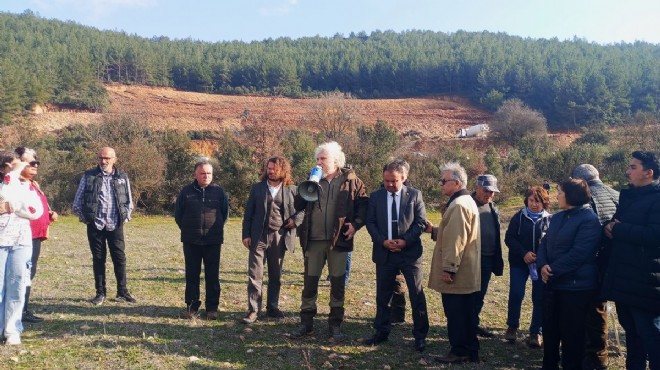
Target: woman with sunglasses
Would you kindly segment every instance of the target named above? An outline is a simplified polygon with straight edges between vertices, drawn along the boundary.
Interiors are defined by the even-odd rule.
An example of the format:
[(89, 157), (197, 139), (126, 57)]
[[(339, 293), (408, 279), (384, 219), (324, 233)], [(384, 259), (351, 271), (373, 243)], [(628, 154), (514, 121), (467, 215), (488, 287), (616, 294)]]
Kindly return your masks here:
[(0, 217), (0, 329), (7, 345), (17, 345), (21, 343), (21, 335), (23, 328), (21, 320), (25, 294), (26, 284), (29, 280), (32, 251), (32, 235), (29, 220), (39, 218), (43, 212), (43, 207), (35, 192), (31, 191), (29, 183), (20, 179), (20, 174), (27, 163), (21, 162), (16, 153), (9, 151), (0, 151), (0, 173), (2, 180), (0, 184), (0, 198), (4, 203)]
[(30, 183), (32, 192), (33, 190), (39, 198), (44, 210), (43, 214), (38, 218), (30, 221), (32, 236), (32, 251), (30, 277), (26, 290), (22, 318), (22, 322), (39, 323), (44, 319), (36, 315), (29, 309), (29, 302), (31, 291), (32, 282), (36, 274), (38, 261), (41, 249), (41, 243), (48, 238), (48, 230), (51, 223), (57, 220), (58, 214), (50, 209), (47, 198), (34, 178), (37, 175), (40, 164), (36, 152), (32, 149), (24, 147), (19, 147), (14, 150), (22, 161), (28, 163), (21, 173), (21, 178)]

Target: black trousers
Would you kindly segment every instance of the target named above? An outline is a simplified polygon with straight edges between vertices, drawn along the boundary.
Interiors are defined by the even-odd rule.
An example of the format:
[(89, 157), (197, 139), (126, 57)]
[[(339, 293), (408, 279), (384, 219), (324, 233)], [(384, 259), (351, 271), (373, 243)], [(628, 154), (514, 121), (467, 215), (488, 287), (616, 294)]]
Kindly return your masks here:
[(87, 224), (87, 234), (93, 261), (93, 268), (95, 283), (96, 293), (106, 295), (107, 291), (106, 286), (106, 275), (105, 277), (107, 251), (109, 250), (113, 264), (117, 285), (117, 294), (122, 295), (128, 293), (127, 287), (125, 245), (123, 228), (123, 224), (111, 231), (104, 229), (99, 231), (94, 224)]
[(200, 296), (200, 280), (202, 262), (204, 265), (205, 287), (206, 288), (205, 307), (207, 312), (217, 312), (220, 299), (220, 289), (219, 275), (221, 246), (217, 244), (207, 245), (200, 245), (187, 243), (183, 243), (186, 285), (185, 292), (185, 300), (188, 310), (193, 311), (198, 311), (201, 305)]
[(413, 336), (417, 339), (421, 339), (426, 338), (429, 328), (428, 314), (426, 300), (422, 285), (423, 278), (421, 268), (421, 259), (414, 262), (406, 262), (400, 259), (396, 254), (392, 253), (386, 264), (376, 264), (376, 278), (377, 292), (376, 296), (377, 310), (374, 322), (374, 328), (379, 332), (387, 334), (391, 329), (391, 322), (390, 303), (392, 299), (397, 275), (401, 271), (408, 287), (409, 295), (413, 317)]
[(544, 291), (543, 312), (543, 337), (544, 345), (543, 370), (549, 370), (558, 369), (560, 359), (563, 370), (580, 370), (582, 365), (585, 343), (587, 313), (593, 302), (595, 291), (591, 290), (573, 291), (552, 289), (547, 287)]
[(449, 352), (457, 356), (468, 356), (472, 360), (478, 360), (479, 342), (477, 336), (477, 328), (475, 318), (475, 302), (478, 298), (479, 292), (467, 294), (451, 294), (443, 293), (441, 294), (444, 311), (447, 321), (448, 338), (451, 347)]

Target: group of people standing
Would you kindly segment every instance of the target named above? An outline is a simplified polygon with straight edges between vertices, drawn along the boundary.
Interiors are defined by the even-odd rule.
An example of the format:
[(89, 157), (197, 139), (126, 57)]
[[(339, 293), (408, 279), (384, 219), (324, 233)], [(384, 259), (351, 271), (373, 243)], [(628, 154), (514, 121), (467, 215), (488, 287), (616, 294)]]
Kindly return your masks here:
[[(291, 165), (280, 155), (267, 159), (259, 182), (251, 187), (242, 222), (242, 243), (248, 251), (247, 313), (242, 321), (248, 325), (257, 321), (262, 311), (264, 264), (269, 276), (265, 315), (273, 320), (285, 317), (279, 306), (282, 266), (286, 251), (292, 252), (297, 234), (304, 253), (304, 284), (301, 297), (300, 324), (288, 334), (291, 339), (300, 339), (314, 332), (319, 283), (324, 266), (328, 265), (330, 292), (328, 323), (330, 341), (339, 342), (346, 338), (342, 332), (348, 256), (353, 249), (355, 233), (365, 226), (373, 242), (372, 259), (376, 266), (376, 313), (373, 335), (361, 341), (369, 347), (387, 341), (393, 324), (402, 320), (393, 300), (407, 287), (412, 311), (414, 350), (425, 351), (429, 322), (422, 272), (422, 233), (429, 232), (435, 243), (427, 287), (441, 293), (450, 347), (448, 354), (435, 358), (442, 363), (480, 362), (478, 336), (491, 337), (495, 335), (480, 324), (479, 317), (492, 275), (504, 274), (499, 212), (492, 198), (499, 191), (495, 175), (478, 175), (474, 192), (469, 193), (467, 172), (457, 163), (445, 163), (441, 168), (441, 191), (448, 199), (438, 227), (427, 220), (422, 193), (408, 182), (409, 164), (397, 159), (383, 166), (383, 186), (370, 194), (354, 171), (348, 166), (340, 144), (331, 141), (316, 147), (315, 160), (322, 173), (318, 180), (318, 196), (313, 201), (299, 195), (291, 177)], [(524, 207), (512, 217), (503, 239), (509, 251), (510, 284), (505, 339), (511, 342), (517, 341), (521, 308), (527, 280), (532, 279), (532, 314), (527, 345), (543, 349), (543, 369), (589, 369), (607, 369), (607, 299), (615, 302), (620, 323), (626, 331), (627, 367), (631, 369), (660, 368), (660, 171), (658, 159), (652, 152), (633, 151), (626, 175), (630, 184), (620, 194), (603, 184), (596, 169), (587, 163), (576, 168), (569, 179), (558, 183), (557, 195), (560, 211), (551, 216), (548, 184), (529, 187), (524, 196)], [(39, 319), (27, 310), (26, 282), (35, 274), (40, 242), (47, 237), (47, 225), (57, 218), (32, 178), (40, 164), (33, 150), (19, 154), (2, 152), (3, 181), (0, 193), (0, 266), (3, 270), (0, 321), (7, 344), (20, 344), (21, 319)], [(194, 165), (194, 181), (183, 188), (176, 199), (175, 220), (181, 231), (186, 279), (184, 319), (200, 317), (200, 276), (203, 263), (206, 283), (205, 314), (208, 320), (218, 319), (220, 253), (230, 206), (226, 192), (213, 181), (213, 167), (207, 159)], [(123, 230), (133, 208), (128, 177), (114, 166), (117, 159), (113, 148), (105, 147), (99, 151), (98, 166), (83, 173), (72, 208), (85, 224), (93, 260), (96, 294), (91, 302), (98, 306), (106, 300), (105, 262), (107, 245), (113, 262), (117, 285), (116, 301), (136, 303), (127, 288)]]

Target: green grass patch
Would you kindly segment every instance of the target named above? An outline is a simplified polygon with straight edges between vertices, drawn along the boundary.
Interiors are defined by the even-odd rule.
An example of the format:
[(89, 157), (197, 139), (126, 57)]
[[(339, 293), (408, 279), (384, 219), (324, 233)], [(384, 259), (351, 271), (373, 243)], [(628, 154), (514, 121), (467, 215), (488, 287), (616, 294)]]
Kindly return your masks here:
[[(314, 335), (299, 341), (290, 340), (285, 334), (297, 325), (302, 285), (303, 258), (300, 248), (285, 258), (280, 304), (287, 317), (280, 322), (263, 319), (248, 327), (239, 321), (245, 315), (247, 295), (247, 251), (241, 244), (241, 219), (231, 219), (226, 227), (221, 257), (221, 296), (220, 319), (216, 321), (178, 319), (178, 314), (184, 307), (184, 263), (178, 228), (171, 217), (136, 217), (126, 225), (126, 245), (129, 289), (139, 302), (133, 305), (113, 302), (115, 283), (110, 258), (107, 267), (109, 301), (96, 308), (87, 301), (94, 296), (92, 263), (84, 226), (73, 217), (62, 217), (52, 227), (50, 240), (44, 242), (37, 275), (33, 284), (32, 308), (46, 320), (39, 324), (26, 324), (22, 346), (0, 346), (1, 368), (20, 369), (309, 369), (337, 368), (352, 369), (400, 369), (443, 368), (434, 364), (432, 357), (448, 352), (446, 325), (438, 293), (426, 289), (431, 327), (426, 353), (420, 354), (414, 352), (410, 311), (405, 325), (394, 328), (388, 342), (378, 347), (361, 347), (361, 339), (372, 334), (372, 322), (375, 315), (375, 267), (371, 260), (371, 242), (365, 229), (358, 233), (351, 280), (346, 293), (346, 320), (344, 328), (348, 338), (343, 344), (333, 345), (328, 341), (327, 324), (329, 282), (321, 281)], [(508, 291), (508, 271), (504, 277), (493, 277), (482, 315), (482, 325), (491, 329), (497, 334), (496, 338), (480, 340), (482, 364), (451, 367), (468, 369), (524, 369), (541, 367), (542, 351), (527, 348), (523, 343), (512, 345), (504, 341)], [(434, 244), (427, 233), (423, 238), (425, 249), (424, 270), (428, 273)], [(528, 298), (524, 303), (521, 328), (529, 326), (531, 303)], [(624, 368), (624, 359), (612, 351), (611, 368)], [(440, 219), (440, 214), (431, 212), (428, 218), (436, 225)]]

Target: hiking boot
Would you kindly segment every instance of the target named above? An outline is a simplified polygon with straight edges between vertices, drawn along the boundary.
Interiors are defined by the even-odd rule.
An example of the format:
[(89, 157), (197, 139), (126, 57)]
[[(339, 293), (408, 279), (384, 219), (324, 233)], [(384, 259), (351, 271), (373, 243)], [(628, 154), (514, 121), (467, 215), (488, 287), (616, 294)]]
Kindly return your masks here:
[(330, 341), (334, 343), (338, 343), (343, 341), (345, 339), (345, 335), (341, 332), (340, 326), (330, 326), (329, 331), (330, 329)]
[(302, 324), (301, 324), (295, 329), (289, 333), (289, 337), (293, 339), (298, 339), (310, 334), (313, 333), (313, 327)]
[(515, 343), (517, 338), (517, 332), (518, 328), (509, 326), (506, 331), (505, 334), (505, 340), (511, 343)]
[(543, 343), (542, 336), (536, 333), (532, 333), (527, 337), (526, 342), (527, 346), (531, 348), (542, 348)]
[(97, 293), (95, 297), (89, 301), (93, 304), (93, 305), (98, 306), (102, 305), (105, 301), (105, 295), (103, 294)]
[(257, 312), (251, 311), (242, 319), (242, 322), (246, 324), (251, 324), (255, 322), (256, 322), (258, 317)]

